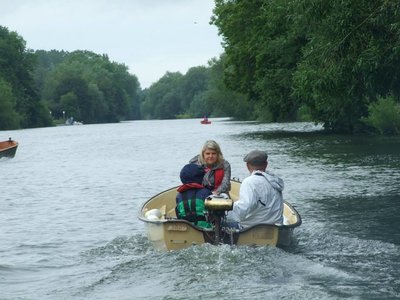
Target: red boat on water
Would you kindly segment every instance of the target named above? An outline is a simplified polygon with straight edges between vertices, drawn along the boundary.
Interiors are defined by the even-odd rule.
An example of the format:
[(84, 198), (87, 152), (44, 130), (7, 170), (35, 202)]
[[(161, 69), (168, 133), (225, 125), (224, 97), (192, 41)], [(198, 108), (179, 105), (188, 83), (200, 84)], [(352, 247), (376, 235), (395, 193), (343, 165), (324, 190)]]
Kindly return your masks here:
[(18, 146), (18, 142), (14, 141), (10, 138), (6, 141), (1, 141), (0, 144), (0, 158), (5, 157), (12, 158), (14, 157)]
[(202, 124), (211, 124), (211, 120), (210, 122), (206, 116), (203, 118), (204, 119), (199, 122)]

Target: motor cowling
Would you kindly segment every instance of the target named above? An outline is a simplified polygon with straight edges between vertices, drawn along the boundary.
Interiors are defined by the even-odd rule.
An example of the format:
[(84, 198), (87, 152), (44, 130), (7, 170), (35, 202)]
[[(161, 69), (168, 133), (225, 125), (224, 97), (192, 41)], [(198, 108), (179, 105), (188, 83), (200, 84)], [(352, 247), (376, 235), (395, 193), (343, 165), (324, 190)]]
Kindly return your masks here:
[(212, 195), (206, 198), (204, 204), (205, 204), (205, 208), (209, 211), (216, 212), (222, 212), (229, 211), (233, 209), (233, 200), (229, 198), (226, 194), (223, 194), (219, 195)]

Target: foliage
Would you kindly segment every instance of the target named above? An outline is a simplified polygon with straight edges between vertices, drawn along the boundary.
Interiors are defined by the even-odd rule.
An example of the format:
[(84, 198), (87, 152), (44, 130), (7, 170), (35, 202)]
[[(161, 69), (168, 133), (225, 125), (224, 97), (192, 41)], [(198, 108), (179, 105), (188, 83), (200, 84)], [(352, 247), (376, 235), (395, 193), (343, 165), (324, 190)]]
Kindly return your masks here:
[(327, 129), (354, 132), (363, 130), (365, 124), (359, 120), (368, 114), (368, 103), (376, 101), (378, 97), (390, 94), (399, 97), (400, 91), (399, 76), (400, 54), (400, 2), (383, 0), (338, 1), (308, 0), (291, 1), (285, 0), (261, 1), (257, 0), (241, 1), (216, 0), (212, 23), (216, 25), (223, 37), (226, 56), (225, 72), (228, 86), (247, 95), (249, 100), (262, 104), (256, 107), (270, 111), (273, 120), (289, 120), (296, 119), (297, 109), (306, 107), (313, 122), (322, 122)]
[[(218, 27), (220, 32), (224, 37), (224, 43), (226, 54), (226, 65), (225, 70), (227, 87), (247, 95), (249, 100), (263, 103), (258, 108), (258, 115), (270, 115), (274, 121), (295, 119), (296, 111), (299, 105), (296, 98), (292, 94), (292, 79), (297, 63), (301, 48), (305, 43), (303, 35), (292, 30), (293, 9), (290, 1), (229, 1), (217, 0), (212, 21)], [(259, 109), (266, 109), (265, 114)]]
[(312, 121), (311, 112), (310, 108), (306, 105), (303, 105), (298, 109), (297, 114), (297, 120), (304, 122), (310, 122)]
[(205, 114), (209, 114), (210, 112), (206, 106), (204, 93), (208, 88), (210, 77), (208, 68), (203, 66), (199, 66), (197, 67), (193, 67), (189, 69), (182, 79), (181, 93), (183, 102), (182, 105), (182, 110), (186, 111), (190, 114), (195, 117), (199, 117)]
[(382, 134), (400, 134), (400, 103), (396, 103), (396, 102), (393, 96), (387, 97), (380, 97), (377, 102), (371, 103), (368, 107), (369, 114), (368, 117), (363, 118), (362, 121), (371, 126), (377, 130)]
[(235, 92), (228, 90), (223, 83), (223, 71), (221, 67), (222, 61), (214, 59), (210, 62), (208, 67), (200, 66), (190, 68), (186, 74), (167, 72), (162, 78), (147, 89), (144, 93), (143, 102), (141, 108), (143, 118), (148, 119), (154, 118), (161, 119), (179, 118), (182, 116), (197, 118), (205, 116), (227, 116), (243, 118), (248, 111), (249, 104), (241, 98), (242, 96)]
[(40, 63), (36, 73), (36, 80), (38, 87), (42, 86), (42, 96), (48, 104), (55, 119), (72, 117), (85, 123), (94, 123), (115, 122), (126, 119), (137, 119), (141, 116), (139, 110), (140, 102), (139, 91), (140, 87), (136, 76), (129, 74), (126, 66), (109, 61), (107, 55), (100, 55), (89, 51), (59, 52), (53, 50), (49, 52), (39, 51), (37, 55)]
[(392, 92), (397, 95), (399, 91), (398, 82), (398, 67), (400, 62), (399, 20), (400, 4), (396, 2), (380, 1), (355, 1), (327, 2), (320, 0), (310, 5), (310, 1), (300, 1), (298, 5), (300, 18), (299, 23), (307, 26), (308, 45), (303, 49), (304, 55), (299, 64), (299, 68), (295, 75), (296, 81), (295, 91), (304, 98), (311, 109), (312, 116), (317, 120), (324, 122), (326, 128), (353, 132), (358, 130), (362, 125), (359, 118), (366, 116), (368, 101), (376, 101), (378, 95), (384, 95)]
[[(34, 53), (25, 50), (25, 42), (17, 34), (0, 27), (0, 99), (1, 117), (0, 126), (11, 128), (23, 126), (42, 126), (48, 118), (47, 105), (55, 118), (71, 116), (86, 123), (113, 122), (125, 119), (165, 119), (185, 117), (226, 116), (244, 120), (279, 121), (301, 120), (322, 123), (327, 130), (350, 132), (364, 131), (373, 126), (382, 133), (397, 132), (396, 105), (384, 98), (400, 99), (400, 2), (383, 0), (337, 1), (311, 0), (215, 0), (214, 12), (210, 23), (217, 26), (226, 52), (218, 58), (212, 58), (207, 66), (191, 67), (186, 74), (167, 72), (162, 78), (147, 89), (141, 90), (136, 76), (129, 74), (126, 65), (111, 62), (106, 55), (100, 55), (87, 51), (68, 52), (39, 50)], [(31, 79), (34, 74), (35, 86)], [(42, 100), (37, 96), (36, 87)]]
[(227, 116), (242, 120), (255, 118), (253, 104), (247, 101), (247, 97), (243, 94), (239, 93), (228, 88), (225, 83), (226, 82), (225, 78), (224, 69), (226, 62), (226, 55), (221, 55), (220, 59), (214, 59), (209, 62), (210, 72), (210, 83), (208, 89), (205, 94), (206, 107), (208, 107), (210, 112), (214, 115), (219, 116)]
[(52, 124), (51, 118), (48, 110), (40, 100), (36, 90), (32, 74), (34, 66), (34, 57), (32, 52), (26, 50), (25, 45), (25, 41), (15, 32), (11, 32), (5, 27), (0, 26), (0, 101), (1, 113), (0, 129), (10, 129), (48, 126)]
[(184, 102), (181, 96), (180, 90), (183, 76), (178, 72), (175, 73), (167, 72), (160, 80), (152, 85), (145, 94), (141, 107), (141, 111), (143, 119), (170, 119), (175, 118), (175, 116), (183, 113), (182, 108), (182, 103)]
[(40, 93), (41, 98), (43, 99), (44, 86), (46, 79), (51, 71), (58, 65), (64, 61), (68, 54), (68, 52), (64, 51), (50, 50), (52, 51), (38, 50), (34, 52), (36, 64), (34, 70), (33, 77), (34, 75), (35, 84), (37, 88)]
[(20, 120), (20, 115), (16, 112), (15, 107), (15, 98), (13, 94), (9, 83), (7, 83), (4, 79), (0, 78), (0, 129), (15, 129), (19, 128)]

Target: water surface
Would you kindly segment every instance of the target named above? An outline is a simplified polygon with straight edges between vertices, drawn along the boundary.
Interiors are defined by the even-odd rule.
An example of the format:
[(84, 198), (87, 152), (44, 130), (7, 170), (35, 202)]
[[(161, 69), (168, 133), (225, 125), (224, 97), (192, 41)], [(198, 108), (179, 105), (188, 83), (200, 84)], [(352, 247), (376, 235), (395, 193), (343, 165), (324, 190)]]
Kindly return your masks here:
[[(0, 139), (11, 137), (20, 143), (15, 159), (0, 159), (0, 299), (201, 299), (210, 298), (226, 299), (400, 299), (400, 293), (400, 207), (400, 140), (395, 137), (344, 136), (323, 134), (319, 127), (309, 123), (267, 124), (211, 119), (212, 125), (203, 125), (197, 120), (134, 121), (115, 124), (68, 126), (10, 131), (0, 131)], [(214, 138), (221, 146), (226, 159), (232, 164), (232, 176), (242, 179), (248, 174), (242, 158), (251, 149), (265, 149), (270, 155), (269, 170), (285, 180), (284, 197), (298, 208), (304, 222), (296, 231), (296, 244), (288, 249), (265, 247), (258, 248), (202, 245), (183, 250), (163, 253), (155, 251), (147, 241), (143, 225), (137, 216), (142, 203), (160, 191), (179, 184), (179, 169), (201, 150), (203, 142)]]

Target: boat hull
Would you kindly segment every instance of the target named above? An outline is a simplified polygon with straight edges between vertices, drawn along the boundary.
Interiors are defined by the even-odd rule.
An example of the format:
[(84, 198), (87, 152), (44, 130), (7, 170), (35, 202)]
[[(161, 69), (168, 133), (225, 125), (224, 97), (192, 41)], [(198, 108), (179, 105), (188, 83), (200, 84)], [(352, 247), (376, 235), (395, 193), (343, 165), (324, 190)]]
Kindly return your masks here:
[(13, 158), (15, 156), (18, 145), (18, 142), (11, 140), (6, 140), (8, 141), (4, 141), (0, 142), (0, 158), (5, 157), (9, 158)]
[[(291, 245), (293, 238), (293, 229), (301, 224), (301, 218), (297, 211), (287, 202), (285, 202), (284, 209), (285, 220), (286, 225), (279, 226), (268, 224), (258, 224), (252, 227), (240, 230), (234, 229), (226, 229), (221, 233), (217, 233), (217, 238), (213, 229), (205, 229), (194, 225), (190, 222), (181, 219), (177, 219), (175, 213), (175, 200), (177, 192), (176, 187), (158, 194), (144, 203), (139, 214), (139, 219), (145, 223), (145, 228), (148, 239), (157, 250), (177, 250), (206, 243), (214, 244), (217, 239), (219, 244), (224, 243), (224, 244), (254, 246), (264, 246), (268, 245), (281, 247)], [(239, 194), (240, 182), (236, 181), (231, 181), (232, 188), (229, 194), (233, 200), (237, 199)], [(156, 219), (149, 219), (145, 214), (152, 210), (159, 210), (161, 217)]]

